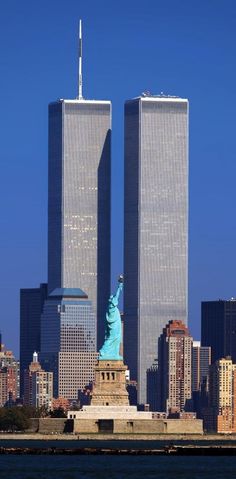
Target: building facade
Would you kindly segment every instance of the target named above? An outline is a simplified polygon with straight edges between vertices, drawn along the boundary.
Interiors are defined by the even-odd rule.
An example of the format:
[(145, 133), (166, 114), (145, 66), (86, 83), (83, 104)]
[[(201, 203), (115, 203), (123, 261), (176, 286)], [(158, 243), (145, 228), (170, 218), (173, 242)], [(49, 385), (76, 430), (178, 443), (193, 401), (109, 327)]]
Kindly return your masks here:
[(20, 394), (19, 379), (19, 362), (14, 356), (13, 351), (5, 350), (2, 346), (0, 353), (0, 376), (1, 374), (0, 383), (0, 407), (7, 405), (14, 405), (15, 401), (19, 398)]
[(198, 418), (202, 418), (202, 411), (207, 405), (208, 398), (209, 376), (209, 368), (211, 364), (211, 347), (201, 346), (200, 341), (193, 341), (192, 354), (192, 390), (193, 408), (196, 412)]
[(236, 432), (236, 364), (234, 364), (230, 358), (221, 358), (210, 366), (209, 385), (209, 404), (204, 413), (204, 417), (205, 427), (210, 431), (220, 433), (229, 433)]
[(31, 362), (34, 351), (40, 351), (41, 343), (41, 315), (44, 302), (47, 297), (47, 284), (41, 284), (39, 288), (35, 288), (21, 289), (20, 292), (20, 391), (21, 397), (23, 397), (24, 391), (24, 371), (27, 370)]
[(0, 407), (3, 407), (7, 405), (11, 406), (14, 405), (17, 398), (17, 372), (15, 368), (10, 366), (7, 366), (0, 369)]
[(200, 391), (202, 385), (205, 379), (209, 374), (209, 367), (211, 364), (211, 348), (202, 346), (201, 345), (200, 341), (193, 341), (192, 356), (192, 391)]
[(38, 353), (34, 351), (33, 355), (32, 360), (33, 359), (29, 365), (28, 370), (27, 368), (24, 372), (24, 393), (23, 404), (28, 406), (32, 406), (33, 405), (32, 398), (32, 375), (40, 371), (42, 371), (42, 369), (41, 365), (38, 360)]
[(96, 319), (92, 305), (87, 296), (83, 291), (77, 288), (56, 288), (49, 296), (45, 303), (42, 316), (41, 345), (40, 362), (46, 371), (52, 371), (54, 374), (54, 398), (61, 397), (70, 400), (76, 400), (78, 397), (78, 391), (84, 388), (94, 377), (94, 367), (97, 360), (96, 343)]
[(236, 298), (232, 298), (229, 300), (223, 300), (202, 302), (201, 309), (201, 342), (202, 346), (210, 346), (212, 350), (212, 364), (223, 357), (230, 356), (233, 362), (236, 363), (236, 339), (235, 341), (236, 333)]
[(156, 360), (153, 364), (147, 371), (147, 403), (149, 406), (151, 411), (158, 411), (158, 392), (157, 394), (158, 388), (158, 361)]
[(158, 411), (165, 411), (170, 415), (182, 412), (186, 410), (191, 410), (192, 404), (192, 339), (186, 326), (183, 322), (176, 320), (168, 323), (159, 339), (158, 352), (158, 385), (157, 389), (158, 407)]
[(124, 268), (125, 286), (124, 290), (125, 338), (124, 346), (126, 362), (131, 371), (131, 379), (138, 380), (138, 403), (146, 403), (146, 372), (152, 365), (157, 353), (157, 342), (163, 328), (168, 321), (177, 319), (187, 323), (188, 282), (188, 100), (175, 97), (144, 96), (125, 102), (125, 200), (124, 215), (125, 219), (124, 244)]
[(51, 409), (52, 405), (53, 395), (53, 372), (46, 372), (42, 370), (35, 372), (32, 376), (32, 405), (38, 408), (44, 407), (47, 409)]
[(38, 408), (45, 407), (46, 409), (50, 409), (52, 405), (53, 393), (53, 372), (45, 372), (42, 368), (38, 360), (38, 355), (35, 351), (33, 355), (33, 360), (29, 366), (28, 370), (24, 372), (25, 379), (24, 383), (25, 387), (24, 404), (30, 406)]
[[(101, 324), (106, 308), (106, 303), (110, 293), (110, 192), (111, 170), (110, 138), (111, 134), (111, 103), (108, 101), (82, 100), (62, 100), (49, 104), (49, 162), (48, 217), (48, 284), (50, 293), (57, 288), (77, 288), (82, 286), (91, 300), (95, 315), (98, 319), (98, 334), (102, 328)], [(97, 341), (102, 342), (102, 331), (101, 338)]]

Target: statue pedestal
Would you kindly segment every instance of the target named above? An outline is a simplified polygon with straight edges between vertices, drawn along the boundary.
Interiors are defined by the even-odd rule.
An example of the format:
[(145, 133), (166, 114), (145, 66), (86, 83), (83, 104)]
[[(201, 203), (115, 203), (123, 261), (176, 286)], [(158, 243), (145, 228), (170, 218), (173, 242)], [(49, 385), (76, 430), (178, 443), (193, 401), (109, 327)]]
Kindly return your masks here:
[(98, 363), (95, 367), (95, 381), (93, 387), (92, 393), (91, 406), (129, 406), (129, 400), (128, 393), (126, 389), (126, 382), (125, 373), (127, 369), (122, 360), (98, 360)]

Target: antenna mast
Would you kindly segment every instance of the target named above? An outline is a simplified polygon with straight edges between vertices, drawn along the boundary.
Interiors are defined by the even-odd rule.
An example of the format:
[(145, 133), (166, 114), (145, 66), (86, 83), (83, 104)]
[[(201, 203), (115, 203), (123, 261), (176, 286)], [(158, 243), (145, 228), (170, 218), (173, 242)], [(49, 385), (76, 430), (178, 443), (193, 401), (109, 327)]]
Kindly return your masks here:
[(83, 99), (82, 90), (82, 21), (80, 18), (79, 23), (79, 70), (78, 87), (79, 91), (78, 92), (78, 99), (81, 100)]

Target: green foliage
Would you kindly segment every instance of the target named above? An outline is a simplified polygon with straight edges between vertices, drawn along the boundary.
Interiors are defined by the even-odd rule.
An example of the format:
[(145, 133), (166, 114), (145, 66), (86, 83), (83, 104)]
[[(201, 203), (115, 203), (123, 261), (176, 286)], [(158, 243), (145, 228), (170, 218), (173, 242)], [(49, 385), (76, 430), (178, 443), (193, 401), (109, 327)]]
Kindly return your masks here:
[(45, 417), (49, 416), (49, 412), (47, 408), (45, 406), (39, 407), (41, 408), (36, 408), (32, 406), (22, 406), (21, 409), (24, 415), (28, 418), (38, 418)]
[(59, 408), (57, 409), (56, 409), (52, 411), (50, 411), (50, 416), (53, 418), (66, 418), (67, 416), (64, 410), (62, 409), (64, 408)]
[(39, 409), (32, 406), (25, 406), (25, 405), (20, 408), (23, 414), (28, 418), (38, 418), (40, 417), (40, 413)]
[(23, 431), (29, 428), (30, 423), (29, 419), (22, 410), (22, 408), (18, 407), (13, 407), (11, 408), (0, 408), (0, 430), (5, 431)]

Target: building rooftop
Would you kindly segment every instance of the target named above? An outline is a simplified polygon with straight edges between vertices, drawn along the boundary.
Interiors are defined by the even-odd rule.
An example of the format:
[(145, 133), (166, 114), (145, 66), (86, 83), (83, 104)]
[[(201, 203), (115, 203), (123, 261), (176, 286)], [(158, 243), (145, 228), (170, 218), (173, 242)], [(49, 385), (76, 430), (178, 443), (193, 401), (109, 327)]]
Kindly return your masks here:
[(51, 292), (49, 296), (52, 297), (70, 297), (83, 298), (87, 299), (88, 297), (86, 293), (82, 290), (79, 288), (56, 288)]
[(155, 100), (160, 101), (160, 100), (169, 101), (175, 101), (188, 102), (188, 99), (182, 98), (178, 96), (171, 95), (165, 94), (162, 92), (159, 94), (155, 95), (148, 91), (144, 91), (140, 96), (136, 97), (131, 100), (127, 100), (129, 101), (136, 100), (144, 100), (151, 101)]
[(104, 100), (84, 99), (67, 99), (59, 98), (58, 100), (50, 102), (50, 104), (54, 104), (59, 102), (64, 103), (81, 104), (105, 104), (110, 105), (112, 101), (108, 100)]

